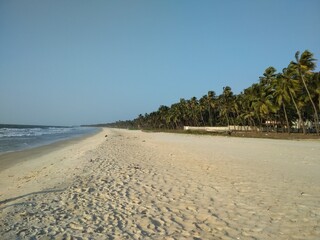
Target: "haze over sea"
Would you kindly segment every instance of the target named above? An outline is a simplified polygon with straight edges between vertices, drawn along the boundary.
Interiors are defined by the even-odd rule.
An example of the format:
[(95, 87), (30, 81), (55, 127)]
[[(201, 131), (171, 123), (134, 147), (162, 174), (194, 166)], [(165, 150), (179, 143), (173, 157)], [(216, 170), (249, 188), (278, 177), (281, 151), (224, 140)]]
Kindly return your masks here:
[(0, 154), (5, 152), (9, 152), (22, 150), (35, 147), (49, 144), (55, 142), (63, 140), (71, 139), (77, 137), (83, 136), (92, 133), (97, 132), (99, 128), (73, 126), (75, 127), (49, 126), (25, 125), (12, 125), (0, 124)]

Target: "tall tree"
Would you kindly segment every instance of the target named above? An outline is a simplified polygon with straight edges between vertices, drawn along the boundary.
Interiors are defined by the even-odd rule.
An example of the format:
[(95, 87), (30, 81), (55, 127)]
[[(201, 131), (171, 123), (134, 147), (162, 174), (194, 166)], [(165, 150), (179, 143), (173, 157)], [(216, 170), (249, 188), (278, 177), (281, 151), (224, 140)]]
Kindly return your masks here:
[(256, 130), (258, 130), (256, 126), (257, 126), (256, 121), (255, 121), (258, 117), (258, 115), (255, 110), (253, 105), (256, 100), (257, 96), (257, 92), (256, 87), (257, 89), (258, 84), (254, 84), (248, 88), (245, 89), (243, 95), (243, 102), (242, 100), (243, 105), (242, 106), (243, 110), (242, 117), (248, 122), (250, 126), (256, 128)]
[(209, 117), (209, 125), (212, 126), (213, 126), (213, 114), (214, 114), (213, 112), (216, 105), (215, 101), (216, 95), (214, 91), (208, 91), (207, 95), (206, 96), (206, 101), (207, 109)]
[(222, 116), (226, 119), (228, 127), (230, 127), (230, 112), (231, 114), (234, 98), (233, 91), (232, 93), (231, 87), (227, 86), (223, 88), (223, 92), (220, 96), (219, 98), (220, 114)]
[(298, 117), (298, 128), (302, 127), (303, 133), (306, 134), (306, 130), (303, 118), (302, 117), (301, 110), (301, 106), (304, 104), (297, 102), (300, 100), (297, 98), (297, 94), (302, 91), (301, 90), (301, 86), (299, 85), (299, 81), (295, 79), (295, 67), (291, 64), (290, 63), (288, 67), (283, 69), (281, 74), (278, 75), (278, 78), (280, 78), (287, 90), (290, 96), (290, 98), (297, 113)]
[(316, 95), (317, 95), (318, 106), (319, 112), (320, 110), (320, 72), (317, 72), (313, 74), (313, 81), (312, 81), (314, 84), (314, 90)]
[(298, 73), (299, 80), (301, 80), (306, 91), (310, 102), (311, 102), (314, 112), (314, 118), (315, 126), (317, 134), (319, 134), (319, 118), (317, 109), (313, 100), (310, 93), (309, 89), (307, 85), (306, 79), (308, 75), (312, 74), (312, 72), (310, 72), (316, 68), (316, 64), (315, 63), (316, 59), (313, 58), (313, 54), (307, 50), (306, 50), (301, 54), (301, 56), (299, 51), (297, 51), (295, 55), (296, 61), (297, 62), (292, 62), (294, 66), (295, 66)]
[[(268, 127), (272, 122), (271, 114), (276, 112), (277, 111), (277, 107), (274, 103), (273, 98), (273, 96), (270, 91), (270, 86), (268, 85), (264, 85), (260, 84), (253, 84), (252, 86), (252, 90), (254, 98), (253, 99), (252, 106), (255, 112), (255, 113), (259, 120), (259, 124), (261, 128), (266, 121), (270, 121), (269, 122)], [(269, 130), (269, 126), (268, 128), (268, 132)]]
[(272, 86), (274, 93), (275, 101), (278, 105), (279, 110), (281, 108), (282, 108), (285, 118), (287, 130), (287, 131), (290, 135), (290, 125), (287, 113), (287, 105), (290, 104), (290, 96), (289, 92), (290, 90), (288, 84), (289, 86), (289, 82), (284, 78), (280, 76), (282, 75), (278, 75), (278, 77), (274, 78), (272, 82)]

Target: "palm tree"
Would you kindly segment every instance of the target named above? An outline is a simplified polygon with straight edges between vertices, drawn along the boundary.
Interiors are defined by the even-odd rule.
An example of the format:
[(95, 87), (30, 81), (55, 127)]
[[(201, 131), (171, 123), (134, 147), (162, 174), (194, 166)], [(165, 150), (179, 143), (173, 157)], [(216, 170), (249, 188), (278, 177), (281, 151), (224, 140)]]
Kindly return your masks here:
[(315, 61), (314, 57), (313, 59), (313, 54), (307, 50), (306, 50), (301, 54), (301, 56), (299, 51), (297, 51), (295, 55), (296, 61), (297, 62), (292, 62), (292, 63), (296, 68), (298, 74), (299, 80), (301, 80), (306, 91), (310, 102), (311, 102), (314, 112), (314, 118), (316, 130), (317, 134), (319, 134), (319, 118), (317, 110), (314, 101), (313, 101), (308, 87), (306, 82), (306, 78), (307, 76), (312, 74), (311, 70), (314, 70), (316, 66)]
[(140, 115), (133, 121), (121, 121), (114, 123), (114, 126), (133, 126), (144, 128), (182, 128), (183, 125), (225, 125), (238, 124), (249, 125), (255, 127), (258, 125), (262, 126), (268, 120), (272, 122), (280, 120), (283, 126), (284, 124), (289, 132), (290, 128), (290, 124), (298, 118), (304, 133), (306, 133), (304, 121), (312, 119), (316, 127), (317, 133), (319, 133), (319, 118), (318, 111), (320, 111), (320, 72), (314, 73), (315, 65), (315, 60), (312, 53), (308, 51), (304, 51), (301, 55), (298, 51), (295, 56), (296, 62), (292, 61), (287, 68), (283, 69), (282, 73), (276, 73), (276, 69), (272, 67), (267, 68), (260, 79), (259, 83), (252, 84), (249, 88), (244, 89), (243, 93), (236, 95), (233, 94), (230, 87), (223, 87), (223, 93), (217, 98), (214, 91), (210, 91), (199, 100), (195, 96), (189, 100), (182, 99), (178, 102), (171, 105), (172, 107), (160, 106), (158, 110), (149, 114)]
[(290, 97), (288, 83), (285, 79), (280, 77), (280, 75), (277, 75), (279, 76), (273, 79), (272, 85), (274, 92), (273, 94), (275, 98), (275, 102), (277, 103), (279, 108), (283, 107), (282, 108), (283, 112), (284, 112), (287, 130), (287, 131), (290, 135), (290, 125), (287, 113), (286, 105), (290, 103)]
[(137, 128), (139, 129), (143, 128), (144, 120), (144, 116), (141, 114), (139, 114), (139, 115), (134, 121)]
[(299, 83), (299, 81), (295, 79), (294, 74), (295, 76), (295, 71), (293, 65), (291, 64), (290, 63), (288, 67), (283, 69), (281, 74), (278, 75), (278, 78), (283, 79), (281, 80), (287, 89), (288, 94), (289, 92), (290, 98), (291, 100), (297, 113), (299, 119), (298, 123), (298, 127), (302, 126), (303, 133), (306, 134), (306, 131), (304, 121), (302, 117), (301, 110), (301, 106), (304, 105), (300, 102), (298, 102), (299, 100), (297, 97), (297, 95), (301, 90)]
[(314, 91), (317, 96), (318, 105), (319, 111), (320, 109), (320, 72), (316, 72), (318, 73), (314, 73), (313, 75), (313, 79), (312, 83), (313, 82), (315, 86), (314, 88)]
[(254, 94), (255, 94), (253, 99), (252, 106), (256, 115), (258, 118), (260, 127), (262, 127), (263, 122), (267, 120), (271, 121), (271, 114), (276, 112), (277, 111), (277, 107), (274, 103), (272, 94), (270, 94), (270, 86), (268, 85), (265, 86), (261, 84), (253, 84), (252, 86), (252, 90)]
[(213, 123), (213, 111), (215, 107), (216, 103), (215, 104), (216, 95), (214, 91), (208, 91), (207, 95), (205, 95), (205, 103), (207, 107), (208, 114), (208, 118), (209, 124), (211, 126), (215, 125)]
[(198, 126), (197, 109), (197, 105), (198, 105), (196, 96), (191, 98), (191, 99), (186, 101), (186, 110), (189, 122), (190, 125), (194, 126)]
[(260, 83), (265, 89), (266, 90), (270, 90), (271, 86), (273, 81), (276, 76), (276, 69), (273, 67), (271, 66), (264, 70), (266, 71), (264, 72), (262, 77), (260, 77)]
[(169, 107), (162, 105), (161, 105), (158, 110), (160, 123), (159, 124), (159, 128), (166, 127), (164, 128), (169, 128), (169, 126), (166, 120), (167, 120), (168, 110), (169, 112)]
[(202, 124), (202, 126), (205, 126), (209, 124), (209, 121), (207, 117), (208, 117), (207, 110), (207, 106), (206, 99), (207, 95), (202, 96), (199, 100), (199, 108), (200, 116)]
[(226, 119), (228, 127), (230, 127), (230, 114), (232, 111), (232, 109), (234, 98), (233, 92), (229, 86), (225, 86), (227, 87), (223, 87), (223, 92), (220, 96), (219, 98), (220, 114), (222, 116)]
[(259, 89), (258, 94), (259, 92), (259, 98), (261, 98), (257, 101), (260, 102), (261, 106), (260, 111), (260, 115), (261, 115), (269, 120), (271, 122), (267, 125), (269, 126), (273, 123), (274, 126), (274, 121), (271, 121), (270, 115), (272, 111), (273, 113), (277, 112), (279, 107), (277, 105), (274, 98), (274, 94), (273, 83), (276, 77), (276, 69), (271, 66), (266, 69), (265, 70), (262, 77), (260, 77)]
[(258, 84), (253, 84), (252, 86), (244, 90), (243, 97), (242, 106), (243, 110), (242, 117), (248, 122), (250, 126), (256, 128), (256, 130), (258, 130), (256, 126), (257, 126), (256, 121), (255, 123), (256, 118), (259, 118), (255, 111), (253, 105), (256, 100), (257, 96), (256, 86), (257, 88)]
[(241, 93), (237, 95), (235, 95), (235, 98), (233, 102), (233, 106), (232, 106), (235, 112), (235, 121), (237, 121), (237, 125), (245, 125), (244, 120), (244, 119), (241, 114), (241, 113), (244, 109), (244, 95), (241, 91)]
[(176, 104), (172, 104), (170, 109), (169, 111), (169, 115), (170, 119), (172, 122), (175, 128), (177, 129), (181, 127), (182, 115), (180, 108), (180, 103), (174, 103)]

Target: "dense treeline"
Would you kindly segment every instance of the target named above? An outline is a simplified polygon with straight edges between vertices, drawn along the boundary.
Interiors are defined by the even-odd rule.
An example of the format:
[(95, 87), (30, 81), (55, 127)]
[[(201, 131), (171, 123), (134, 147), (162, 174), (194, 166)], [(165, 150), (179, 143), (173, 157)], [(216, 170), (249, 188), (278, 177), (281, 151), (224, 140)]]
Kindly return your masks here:
[(239, 94), (234, 94), (229, 86), (224, 87), (222, 92), (218, 97), (214, 91), (210, 91), (199, 99), (193, 97), (188, 100), (181, 98), (179, 102), (175, 103), (170, 106), (160, 106), (158, 110), (144, 115), (140, 115), (135, 119), (131, 121), (119, 121), (108, 126), (143, 128), (144, 129), (180, 129), (184, 126), (228, 126), (232, 125), (249, 126), (253, 128), (291, 132), (294, 129), (306, 133), (311, 131), (319, 133), (320, 91), (320, 81), (319, 72), (313, 72), (316, 68), (316, 61), (312, 53), (306, 50), (301, 55), (299, 51), (295, 55), (295, 60), (290, 62), (290, 64), (279, 73), (274, 67), (268, 67), (256, 83), (245, 89)]

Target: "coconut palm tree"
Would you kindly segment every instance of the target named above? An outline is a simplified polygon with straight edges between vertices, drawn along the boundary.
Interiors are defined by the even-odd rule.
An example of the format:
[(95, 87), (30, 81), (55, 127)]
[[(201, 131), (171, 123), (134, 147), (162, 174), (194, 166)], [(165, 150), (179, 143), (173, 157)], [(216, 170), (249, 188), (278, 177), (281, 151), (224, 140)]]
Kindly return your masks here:
[(159, 117), (159, 122), (158, 124), (159, 128), (169, 128), (169, 124), (168, 126), (166, 119), (167, 121), (168, 110), (169, 112), (169, 107), (162, 105), (161, 105), (158, 110), (157, 113), (158, 111)]
[(314, 84), (314, 91), (317, 96), (318, 106), (319, 112), (320, 110), (320, 72), (317, 72), (313, 74), (313, 81), (312, 81)]
[(232, 112), (232, 108), (234, 99), (233, 91), (232, 93), (231, 87), (227, 86), (225, 87), (223, 87), (223, 92), (219, 97), (219, 102), (220, 116), (222, 116), (226, 119), (228, 127), (230, 127), (230, 113)]
[(312, 53), (307, 50), (306, 50), (301, 54), (301, 56), (299, 51), (296, 52), (295, 56), (296, 62), (292, 62), (293, 66), (295, 66), (299, 80), (302, 82), (304, 87), (306, 91), (310, 102), (311, 102), (314, 112), (314, 118), (315, 126), (317, 134), (319, 134), (319, 118), (317, 109), (313, 100), (310, 93), (309, 89), (307, 85), (306, 78), (312, 74), (312, 72), (310, 72), (316, 68), (316, 64), (315, 63), (316, 59), (313, 58), (313, 53)]
[(182, 114), (181, 110), (180, 103), (174, 103), (176, 104), (172, 104), (170, 109), (169, 112), (170, 119), (172, 122), (175, 128), (176, 129), (180, 128), (182, 124)]
[(287, 88), (287, 93), (289, 93), (290, 97), (291, 100), (296, 111), (298, 116), (298, 127), (302, 126), (303, 133), (306, 134), (306, 131), (304, 121), (302, 117), (301, 111), (301, 107), (299, 107), (304, 105), (300, 102), (297, 102), (300, 100), (297, 98), (297, 94), (301, 92), (301, 87), (298, 80), (295, 79), (295, 70), (293, 65), (291, 64), (290, 63), (288, 67), (283, 69), (282, 73), (278, 74), (277, 78), (280, 78), (284, 87)]
[(258, 115), (255, 111), (253, 104), (256, 100), (258, 96), (257, 94), (257, 90), (258, 84), (254, 84), (248, 88), (245, 89), (243, 94), (242, 107), (243, 111), (241, 115), (248, 122), (250, 126), (256, 128), (256, 130), (258, 130), (257, 127), (256, 119), (259, 119)]
[(270, 94), (270, 86), (268, 85), (265, 86), (261, 84), (253, 84), (252, 87), (253, 98), (252, 101), (252, 107), (254, 110), (255, 114), (258, 118), (260, 127), (262, 127), (263, 123), (267, 120), (271, 122), (273, 120), (271, 117), (272, 113), (274, 113), (277, 111), (277, 107), (274, 103), (274, 100), (272, 94)]
[(265, 70), (258, 83), (253, 84), (238, 95), (233, 94), (230, 87), (223, 88), (223, 92), (220, 96), (216, 97), (214, 91), (210, 91), (198, 100), (195, 96), (189, 100), (182, 99), (178, 102), (171, 105), (171, 107), (160, 106), (158, 110), (149, 114), (140, 115), (133, 121), (124, 121), (116, 122), (114, 126), (128, 126), (133, 124), (137, 127), (148, 128), (182, 128), (183, 125), (225, 125), (238, 124), (249, 125), (255, 127), (259, 125), (262, 126), (268, 120), (272, 122), (280, 120), (283, 125), (285, 124), (289, 133), (290, 124), (298, 118), (304, 133), (306, 133), (304, 121), (312, 119), (316, 126), (316, 129), (319, 134), (319, 118), (318, 111), (320, 111), (320, 73), (314, 73), (315, 65), (315, 60), (312, 53), (308, 51), (304, 51), (301, 55), (298, 51), (295, 56), (295, 61), (292, 61), (287, 68), (283, 69), (282, 73), (276, 73), (276, 68), (270, 67)]
[(273, 94), (274, 97), (279, 109), (282, 108), (285, 118), (287, 130), (287, 131), (290, 135), (290, 125), (287, 113), (287, 105), (290, 104), (290, 96), (289, 92), (288, 81), (278, 75), (278, 77), (274, 78), (272, 82)]
[(264, 75), (259, 78), (260, 79), (260, 83), (265, 89), (266, 90), (270, 90), (271, 86), (273, 81), (276, 76), (276, 72), (277, 70), (273, 67), (271, 66), (267, 68), (263, 74)]
[(207, 95), (203, 96), (203, 98), (202, 102), (205, 106), (203, 107), (207, 109), (208, 117), (208, 122), (209, 126), (213, 126), (214, 124), (214, 110), (216, 106), (216, 93), (213, 91), (208, 91)]
[(244, 95), (241, 91), (241, 93), (237, 95), (236, 94), (233, 102), (233, 106), (232, 108), (234, 109), (235, 115), (234, 117), (236, 122), (237, 122), (237, 125), (245, 125), (245, 123), (244, 119), (241, 114), (244, 108)]

